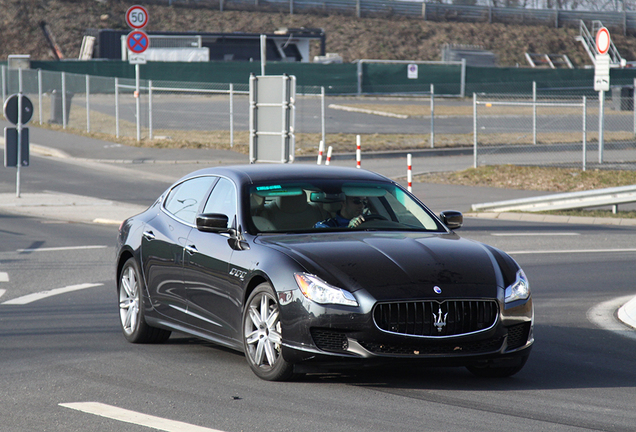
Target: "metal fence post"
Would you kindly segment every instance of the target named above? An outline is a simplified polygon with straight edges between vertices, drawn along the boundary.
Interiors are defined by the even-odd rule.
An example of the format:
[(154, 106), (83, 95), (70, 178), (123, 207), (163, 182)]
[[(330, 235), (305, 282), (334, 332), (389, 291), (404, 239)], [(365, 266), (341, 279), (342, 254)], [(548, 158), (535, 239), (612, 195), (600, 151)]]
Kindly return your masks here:
[(85, 78), (86, 86), (86, 114), (87, 128), (87, 132), (90, 133), (90, 76), (86, 74)]
[(598, 159), (599, 165), (603, 163), (604, 139), (604, 111), (605, 93), (604, 89), (599, 92), (599, 125), (598, 148)]
[(39, 123), (41, 126), (42, 122), (42, 115), (43, 117), (42, 110), (43, 99), (42, 84), (42, 70), (38, 68), (38, 75), (37, 73), (38, 81), (38, 102), (39, 108), (38, 106), (39, 114)]
[(230, 122), (230, 146), (233, 147), (234, 143), (234, 87), (233, 83), (229, 83), (229, 96), (230, 102), (229, 100)]
[(3, 105), (6, 98), (6, 90), (7, 78), (6, 74), (7, 66), (3, 65), (1, 68), (2, 74), (2, 101)]
[(148, 103), (149, 111), (148, 115), (149, 129), (149, 139), (152, 140), (153, 138), (153, 105), (152, 84), (152, 80), (148, 80)]
[(119, 78), (115, 77), (115, 110), (116, 132), (116, 137), (119, 138), (120, 136), (119, 115)]
[(466, 59), (462, 57), (461, 62), (461, 66), (460, 87), (460, 97), (463, 98), (465, 97), (466, 79)]
[(583, 149), (582, 171), (585, 171), (586, 169), (587, 149), (586, 151), (587, 143), (587, 117), (586, 113), (587, 109), (587, 103), (586, 96), (582, 96), (583, 114), (583, 121), (582, 119), (583, 125)]
[(633, 125), (634, 135), (636, 135), (636, 78), (634, 78), (633, 85), (634, 90), (632, 94), (632, 101), (633, 105), (632, 105), (634, 116), (633, 121)]
[(533, 81), (532, 86), (533, 108), (533, 144), (537, 146), (537, 92), (536, 81)]
[(61, 72), (62, 88), (62, 105), (63, 125), (63, 129), (66, 129), (68, 120), (67, 115), (66, 105), (67, 101), (66, 96), (66, 76), (65, 72)]
[(474, 146), (474, 168), (476, 169), (478, 165), (477, 154), (478, 139), (477, 134), (477, 94), (473, 92), (473, 124)]
[(360, 59), (357, 64), (357, 92), (359, 97), (362, 93), (362, 89), (363, 71), (362, 62)]
[(431, 95), (430, 102), (431, 117), (430, 121), (431, 123), (430, 140), (431, 148), (434, 148), (435, 135), (434, 116), (435, 105), (434, 98), (434, 84), (430, 84), (430, 91)]
[(321, 130), (322, 142), (326, 144), (326, 129), (325, 108), (325, 90), (324, 86), (321, 86)]

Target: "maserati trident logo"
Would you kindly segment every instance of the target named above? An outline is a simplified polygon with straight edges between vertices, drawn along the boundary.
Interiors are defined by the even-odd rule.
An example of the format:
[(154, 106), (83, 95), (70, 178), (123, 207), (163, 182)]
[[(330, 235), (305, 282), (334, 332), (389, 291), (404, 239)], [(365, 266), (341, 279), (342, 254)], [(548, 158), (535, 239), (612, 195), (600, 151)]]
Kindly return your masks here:
[(442, 289), (438, 286), (434, 286), (433, 289), (436, 294), (440, 294), (442, 293)]
[(446, 322), (448, 313), (444, 314), (441, 308), (441, 305), (438, 305), (438, 312), (437, 314), (433, 313), (434, 321), (434, 325), (437, 329), (439, 334), (440, 333), (441, 333), (443, 329), (446, 325)]

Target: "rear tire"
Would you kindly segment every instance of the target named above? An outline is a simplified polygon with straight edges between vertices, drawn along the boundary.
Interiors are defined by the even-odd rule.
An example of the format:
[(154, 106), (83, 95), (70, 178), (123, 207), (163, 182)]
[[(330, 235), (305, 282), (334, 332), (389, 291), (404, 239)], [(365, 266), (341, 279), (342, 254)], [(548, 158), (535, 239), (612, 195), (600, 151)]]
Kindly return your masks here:
[(243, 342), (246, 359), (250, 367), (259, 378), (270, 381), (284, 381), (290, 379), (293, 374), (293, 365), (285, 360), (282, 355), (282, 329), (278, 304), (273, 288), (267, 283), (262, 283), (255, 288), (248, 299), (243, 314)]
[(125, 263), (119, 276), (117, 289), (118, 293), (120, 317), (120, 324), (124, 335), (127, 340), (132, 343), (160, 343), (166, 341), (170, 336), (171, 332), (166, 330), (152, 327), (146, 323), (142, 299), (142, 282), (138, 265), (134, 258), (129, 258)]

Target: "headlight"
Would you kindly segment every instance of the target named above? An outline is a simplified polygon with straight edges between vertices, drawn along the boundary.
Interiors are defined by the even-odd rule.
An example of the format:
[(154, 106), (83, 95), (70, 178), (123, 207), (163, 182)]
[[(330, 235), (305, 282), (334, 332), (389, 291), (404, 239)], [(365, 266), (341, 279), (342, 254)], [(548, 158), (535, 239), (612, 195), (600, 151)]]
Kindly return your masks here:
[(505, 302), (508, 303), (518, 300), (523, 300), (529, 298), (530, 294), (530, 286), (527, 278), (524, 272), (520, 269), (517, 273), (515, 282), (505, 289)]
[(337, 304), (351, 306), (359, 306), (354, 296), (349, 292), (333, 286), (320, 279), (317, 276), (305, 273), (295, 273), (294, 275), (297, 283), (302, 293), (309, 299), (320, 304)]

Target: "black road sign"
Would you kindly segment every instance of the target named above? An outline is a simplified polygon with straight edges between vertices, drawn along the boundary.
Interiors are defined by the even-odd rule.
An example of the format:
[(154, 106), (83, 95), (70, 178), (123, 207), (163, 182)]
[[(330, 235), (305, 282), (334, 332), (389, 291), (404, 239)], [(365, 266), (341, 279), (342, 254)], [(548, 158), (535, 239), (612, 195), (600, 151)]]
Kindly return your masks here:
[(31, 119), (33, 115), (33, 105), (31, 101), (28, 97), (24, 95), (14, 94), (9, 97), (5, 102), (4, 107), (4, 114), (8, 121), (15, 125), (19, 124), (18, 123), (18, 100), (20, 95), (22, 98), (22, 117), (21, 119), (22, 125), (27, 124)]
[[(18, 167), (18, 137), (17, 128), (13, 128), (5, 127), (4, 130), (5, 148), (4, 155), (4, 167)], [(22, 161), (21, 166), (29, 166), (29, 132), (28, 128), (22, 128), (21, 137), (22, 144), (21, 147), (20, 156)]]

